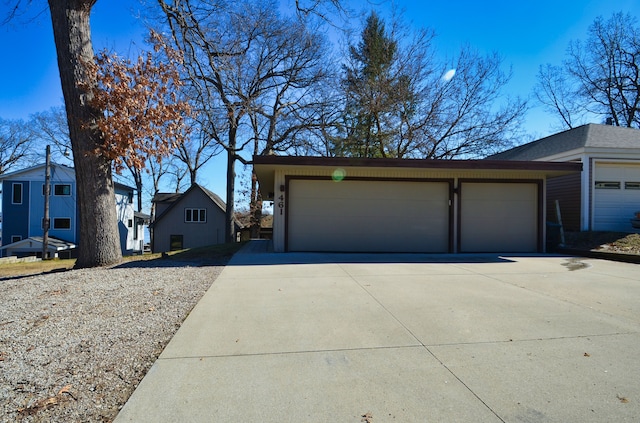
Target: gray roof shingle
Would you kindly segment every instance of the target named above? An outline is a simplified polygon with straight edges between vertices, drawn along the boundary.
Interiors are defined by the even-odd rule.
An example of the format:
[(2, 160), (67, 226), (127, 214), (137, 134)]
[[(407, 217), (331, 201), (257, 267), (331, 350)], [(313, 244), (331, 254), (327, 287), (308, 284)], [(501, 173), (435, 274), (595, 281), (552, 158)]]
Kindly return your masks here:
[(487, 159), (498, 160), (535, 160), (582, 148), (640, 149), (640, 130), (631, 128), (597, 124), (589, 124), (561, 132), (487, 157)]

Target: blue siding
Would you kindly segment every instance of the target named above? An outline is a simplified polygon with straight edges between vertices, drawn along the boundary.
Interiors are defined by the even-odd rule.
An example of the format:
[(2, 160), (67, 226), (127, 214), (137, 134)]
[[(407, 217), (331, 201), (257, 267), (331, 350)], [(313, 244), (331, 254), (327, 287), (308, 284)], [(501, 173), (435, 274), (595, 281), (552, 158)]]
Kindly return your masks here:
[[(2, 245), (10, 244), (13, 236), (19, 236), (23, 239), (29, 237), (29, 185), (28, 181), (6, 180), (3, 183), (2, 193), (3, 224)], [(12, 204), (13, 198), (13, 184), (22, 184), (22, 204)]]
[[(77, 230), (78, 225), (76, 211), (76, 204), (77, 200), (76, 195), (75, 183), (65, 182), (65, 184), (71, 185), (71, 195), (67, 196), (58, 196), (52, 195), (50, 198), (50, 213), (51, 223), (50, 236), (67, 241), (78, 243)], [(71, 222), (71, 227), (68, 229), (53, 230), (54, 218), (70, 218)]]
[[(76, 202), (75, 183), (54, 181), (51, 185), (51, 191), (49, 208), (50, 224), (49, 236), (71, 242), (77, 243), (76, 230), (77, 223), (75, 206)], [(31, 217), (29, 227), (30, 236), (43, 236), (42, 221), (44, 214), (44, 202), (43, 189), (44, 181), (33, 181), (31, 184), (31, 194), (30, 198), (31, 206)], [(69, 218), (72, 226), (68, 229), (54, 229), (54, 218)], [(71, 185), (71, 195), (65, 196), (55, 195), (55, 185), (66, 184)]]

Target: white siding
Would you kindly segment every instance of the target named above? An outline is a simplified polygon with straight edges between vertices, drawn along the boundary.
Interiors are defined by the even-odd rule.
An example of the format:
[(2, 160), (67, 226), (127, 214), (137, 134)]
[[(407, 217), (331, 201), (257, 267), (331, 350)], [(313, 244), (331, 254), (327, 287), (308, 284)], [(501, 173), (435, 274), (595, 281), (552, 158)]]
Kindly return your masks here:
[[(595, 163), (592, 191), (594, 196), (593, 205), (593, 231), (616, 231), (629, 232), (634, 231), (629, 220), (634, 216), (635, 212), (640, 211), (640, 189), (632, 189), (629, 185), (640, 182), (640, 164), (612, 163)], [(596, 188), (598, 182), (616, 183), (619, 188), (608, 189)]]

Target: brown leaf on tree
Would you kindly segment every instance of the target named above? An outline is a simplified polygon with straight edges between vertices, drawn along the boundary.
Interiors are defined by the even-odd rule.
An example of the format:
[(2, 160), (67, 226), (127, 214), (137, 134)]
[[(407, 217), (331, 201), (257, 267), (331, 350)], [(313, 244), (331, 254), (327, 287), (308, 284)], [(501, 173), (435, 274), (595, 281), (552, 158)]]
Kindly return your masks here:
[(155, 54), (150, 52), (141, 55), (134, 61), (104, 51), (98, 54), (94, 63), (86, 63), (85, 66), (95, 82), (95, 86), (85, 87), (92, 93), (88, 98), (92, 107), (102, 113), (95, 118), (94, 125), (103, 135), (103, 143), (93, 152), (113, 160), (115, 170), (119, 173), (127, 166), (139, 170), (143, 169), (147, 160), (159, 160), (167, 155), (185, 140), (189, 131), (185, 121), (191, 113), (190, 107), (187, 102), (179, 99), (178, 94), (184, 84), (180, 76), (178, 69), (182, 60), (178, 52), (168, 47), (159, 34), (152, 32), (150, 38), (154, 46)]

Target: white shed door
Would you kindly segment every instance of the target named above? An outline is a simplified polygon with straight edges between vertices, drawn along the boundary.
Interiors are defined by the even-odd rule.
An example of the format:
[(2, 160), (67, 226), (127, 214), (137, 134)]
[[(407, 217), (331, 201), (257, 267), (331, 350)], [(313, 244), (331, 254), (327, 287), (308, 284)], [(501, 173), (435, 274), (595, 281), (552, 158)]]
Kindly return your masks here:
[(593, 204), (593, 231), (616, 231), (629, 232), (633, 231), (630, 221), (636, 211), (640, 211), (640, 165), (622, 164), (596, 163), (594, 171)]
[(538, 252), (538, 216), (539, 212), (538, 203), (538, 183), (529, 183), (465, 182), (461, 184), (460, 197), (460, 252)]
[(291, 179), (289, 183), (289, 195), (287, 235), (289, 251), (383, 252), (449, 252), (449, 182), (357, 180), (335, 182), (330, 180)]

